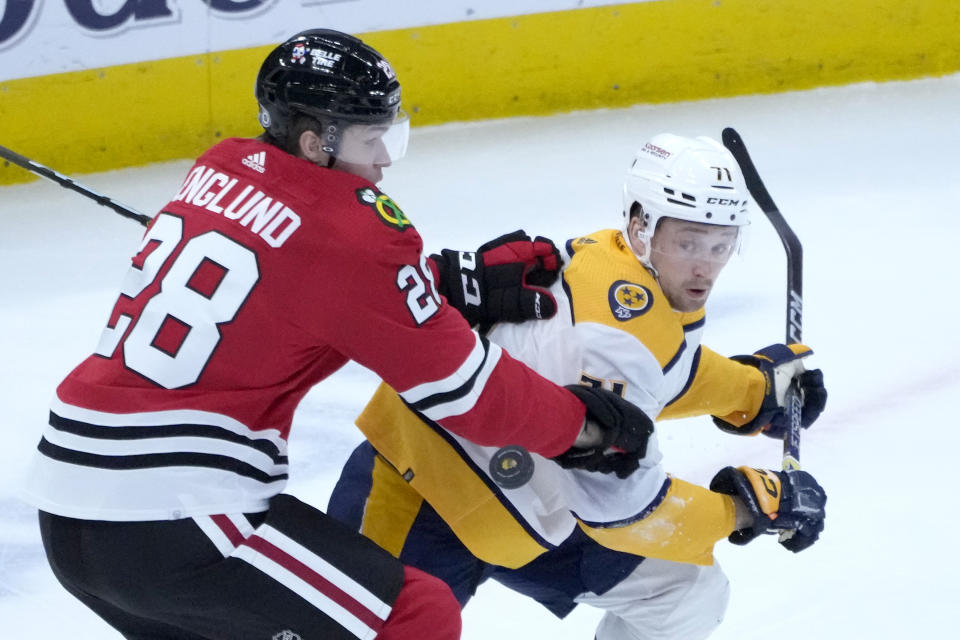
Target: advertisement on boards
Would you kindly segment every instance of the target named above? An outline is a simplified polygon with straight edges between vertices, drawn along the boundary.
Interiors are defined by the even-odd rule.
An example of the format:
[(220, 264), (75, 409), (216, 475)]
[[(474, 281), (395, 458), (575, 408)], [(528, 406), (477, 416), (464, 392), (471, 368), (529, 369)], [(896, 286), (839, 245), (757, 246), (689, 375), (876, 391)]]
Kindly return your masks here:
[(278, 43), (302, 29), (325, 27), (353, 33), (361, 33), (483, 19), (629, 3), (637, 0), (407, 0), (390, 0), (6, 0), (0, 3), (0, 81)]

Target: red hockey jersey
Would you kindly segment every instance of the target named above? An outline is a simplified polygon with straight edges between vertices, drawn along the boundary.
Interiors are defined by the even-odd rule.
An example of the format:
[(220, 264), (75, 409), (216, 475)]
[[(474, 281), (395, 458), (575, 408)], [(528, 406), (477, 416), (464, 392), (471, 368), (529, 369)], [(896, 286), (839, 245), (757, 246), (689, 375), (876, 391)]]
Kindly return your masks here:
[(295, 408), (308, 390), (352, 359), (375, 371), (414, 408), (468, 439), (484, 445), (517, 444), (551, 457), (573, 443), (585, 411), (571, 393), (544, 380), (481, 337), (438, 295), (419, 235), (396, 204), (361, 177), (312, 165), (255, 139), (229, 139), (213, 147), (197, 161), (172, 201), (154, 218), (137, 251), (96, 351), (61, 382), (26, 488), (27, 498), (43, 510), (71, 517), (111, 520), (155, 520), (208, 514), (263, 511), (269, 498), (282, 490), (287, 477), (287, 439)]

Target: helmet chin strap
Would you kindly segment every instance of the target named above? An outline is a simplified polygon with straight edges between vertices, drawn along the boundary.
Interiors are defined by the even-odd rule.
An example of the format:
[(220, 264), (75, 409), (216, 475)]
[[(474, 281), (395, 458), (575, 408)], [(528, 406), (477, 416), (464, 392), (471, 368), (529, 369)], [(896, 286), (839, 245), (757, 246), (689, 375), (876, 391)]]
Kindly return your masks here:
[(638, 260), (651, 274), (659, 283), (659, 272), (649, 259), (642, 257), (633, 250), (634, 255)]

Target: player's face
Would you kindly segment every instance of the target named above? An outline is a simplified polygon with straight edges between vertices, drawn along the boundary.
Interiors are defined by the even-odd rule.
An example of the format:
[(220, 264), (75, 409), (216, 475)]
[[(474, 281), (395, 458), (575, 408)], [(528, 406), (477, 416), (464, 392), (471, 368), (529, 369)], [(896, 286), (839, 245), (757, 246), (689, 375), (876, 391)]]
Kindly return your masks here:
[(382, 169), (389, 166), (405, 154), (409, 132), (409, 120), (402, 110), (392, 122), (377, 124), (355, 124), (347, 127), (343, 132), (337, 155), (337, 168), (360, 176), (374, 183), (379, 182), (383, 176)]
[(737, 227), (704, 224), (664, 218), (660, 222), (651, 240), (651, 263), (657, 271), (661, 288), (674, 309), (684, 312), (695, 311), (704, 305), (720, 272), (735, 250), (739, 231)]
[(391, 164), (390, 156), (383, 141), (383, 135), (388, 127), (379, 127), (355, 125), (347, 128), (344, 132), (339, 154), (337, 159), (336, 168), (362, 177), (375, 184), (383, 178), (383, 169)]

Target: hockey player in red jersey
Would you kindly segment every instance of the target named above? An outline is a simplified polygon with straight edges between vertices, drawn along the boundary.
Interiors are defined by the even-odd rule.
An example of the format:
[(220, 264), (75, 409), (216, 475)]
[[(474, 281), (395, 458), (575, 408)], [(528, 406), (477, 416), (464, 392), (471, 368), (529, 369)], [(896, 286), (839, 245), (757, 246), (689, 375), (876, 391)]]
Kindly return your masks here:
[[(442, 269), (458, 269), (457, 260), (434, 263), (423, 254), (421, 238), (397, 204), (375, 187), (383, 169), (405, 152), (408, 121), (400, 109), (400, 86), (388, 61), (358, 39), (328, 29), (301, 32), (269, 53), (255, 83), (264, 135), (257, 139), (226, 139), (203, 154), (144, 235), (94, 354), (72, 371), (58, 388), (25, 491), (39, 508), (41, 532), (50, 565), (63, 586), (127, 638), (241, 639), (294, 638), (457, 638), (460, 611), (448, 588), (438, 580), (400, 564), (390, 554), (282, 491), (288, 476), (287, 441), (294, 411), (306, 391), (352, 359), (374, 370), (412, 406), (451, 431), (482, 445), (517, 444), (563, 464), (627, 476), (636, 468), (652, 424), (644, 414), (609, 391), (555, 386), (476, 334), (437, 289)], [(549, 244), (513, 234), (487, 246), (488, 267), (518, 260), (516, 292), (496, 291), (499, 304), (514, 304), (522, 318), (543, 308), (531, 302), (530, 272), (547, 272), (557, 261)], [(464, 292), (449, 292), (452, 299), (477, 301), (503, 282), (464, 281)]]

